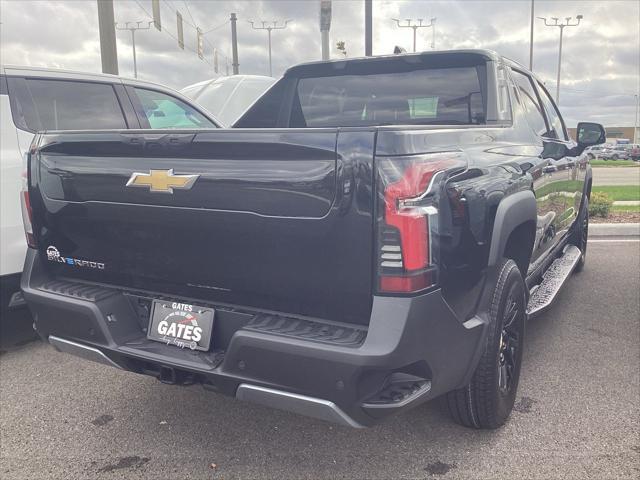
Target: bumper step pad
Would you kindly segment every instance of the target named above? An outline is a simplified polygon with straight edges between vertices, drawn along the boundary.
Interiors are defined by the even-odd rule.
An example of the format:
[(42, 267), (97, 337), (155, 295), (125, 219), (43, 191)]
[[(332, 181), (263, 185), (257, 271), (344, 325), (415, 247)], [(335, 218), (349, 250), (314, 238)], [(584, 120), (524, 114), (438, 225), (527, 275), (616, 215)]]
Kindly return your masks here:
[(394, 409), (408, 404), (412, 402), (429, 391), (431, 387), (431, 382), (426, 379), (412, 375), (396, 372), (389, 377), (383, 389), (361, 405), (366, 409), (381, 409), (390, 408)]
[(319, 342), (330, 343), (336, 345), (356, 347), (361, 345), (366, 337), (366, 329), (362, 328), (354, 328), (350, 327), (317, 322), (295, 318), (276, 315), (264, 314), (257, 314), (243, 329), (281, 335)]
[(564, 250), (563, 255), (553, 262), (544, 274), (542, 282), (531, 289), (531, 293), (527, 308), (527, 313), (530, 317), (539, 314), (551, 305), (555, 298), (567, 279), (572, 273), (580, 258), (581, 252), (576, 246), (570, 245)]

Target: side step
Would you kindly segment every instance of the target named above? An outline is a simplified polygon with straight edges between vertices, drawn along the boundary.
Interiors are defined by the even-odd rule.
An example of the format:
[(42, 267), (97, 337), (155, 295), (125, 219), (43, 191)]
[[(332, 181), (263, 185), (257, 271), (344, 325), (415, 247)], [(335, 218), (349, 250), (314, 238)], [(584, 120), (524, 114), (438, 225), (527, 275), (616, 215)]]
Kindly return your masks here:
[(554, 261), (543, 275), (543, 279), (541, 283), (531, 289), (531, 294), (527, 308), (527, 314), (531, 317), (538, 315), (548, 308), (552, 303), (567, 279), (572, 273), (580, 258), (581, 253), (578, 247), (570, 245), (564, 251), (563, 255)]

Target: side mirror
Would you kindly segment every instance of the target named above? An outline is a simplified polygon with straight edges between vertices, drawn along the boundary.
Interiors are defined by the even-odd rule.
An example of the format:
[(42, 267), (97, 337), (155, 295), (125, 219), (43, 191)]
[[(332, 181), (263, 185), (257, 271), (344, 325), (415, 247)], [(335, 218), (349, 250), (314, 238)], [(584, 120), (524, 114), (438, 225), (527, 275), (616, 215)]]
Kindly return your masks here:
[(606, 133), (603, 126), (601, 124), (588, 122), (579, 122), (577, 126), (577, 143), (583, 150), (587, 147), (604, 143), (606, 139)]

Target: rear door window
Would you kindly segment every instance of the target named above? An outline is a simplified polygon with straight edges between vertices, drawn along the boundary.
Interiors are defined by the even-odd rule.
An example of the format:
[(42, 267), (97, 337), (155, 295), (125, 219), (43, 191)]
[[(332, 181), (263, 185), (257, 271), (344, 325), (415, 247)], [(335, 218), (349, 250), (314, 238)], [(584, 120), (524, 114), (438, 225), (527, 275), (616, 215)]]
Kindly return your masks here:
[(532, 129), (540, 136), (548, 136), (548, 129), (544, 114), (537, 95), (531, 82), (529, 77), (517, 71), (513, 70), (513, 79), (516, 85), (516, 97), (523, 108), (527, 120)]
[(162, 129), (193, 129), (216, 128), (216, 125), (192, 106), (177, 98), (155, 90), (140, 88), (133, 88), (137, 99), (132, 99), (137, 108), (143, 128)]
[(569, 140), (566, 133), (565, 127), (559, 112), (545, 88), (538, 82), (538, 91), (548, 119), (549, 119), (550, 128), (547, 137), (550, 138), (556, 138), (565, 141)]
[(11, 88), (12, 110), (18, 126), (29, 131), (50, 130), (121, 129), (127, 129), (125, 118), (112, 85), (107, 83), (31, 78), (17, 79), (12, 83), (16, 88)]
[(446, 124), (461, 125), (484, 124), (486, 120), (485, 97), (481, 84), (479, 67), (463, 67), (433, 68), (402, 72), (328, 76), (299, 79), (292, 109), (291, 127), (324, 127), (369, 126), (401, 124)]

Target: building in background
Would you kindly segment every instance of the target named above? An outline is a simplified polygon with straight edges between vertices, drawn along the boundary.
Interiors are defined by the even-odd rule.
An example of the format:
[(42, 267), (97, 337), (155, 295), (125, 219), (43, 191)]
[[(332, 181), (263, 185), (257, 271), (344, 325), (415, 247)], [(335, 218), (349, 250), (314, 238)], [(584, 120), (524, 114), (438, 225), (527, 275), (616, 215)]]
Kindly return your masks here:
[[(606, 137), (606, 143), (615, 143), (619, 140), (626, 140), (630, 143), (633, 143), (634, 139), (634, 126), (620, 127), (614, 126), (616, 127), (605, 127)], [(575, 140), (576, 138), (576, 128), (567, 128), (568, 131), (571, 138)]]

